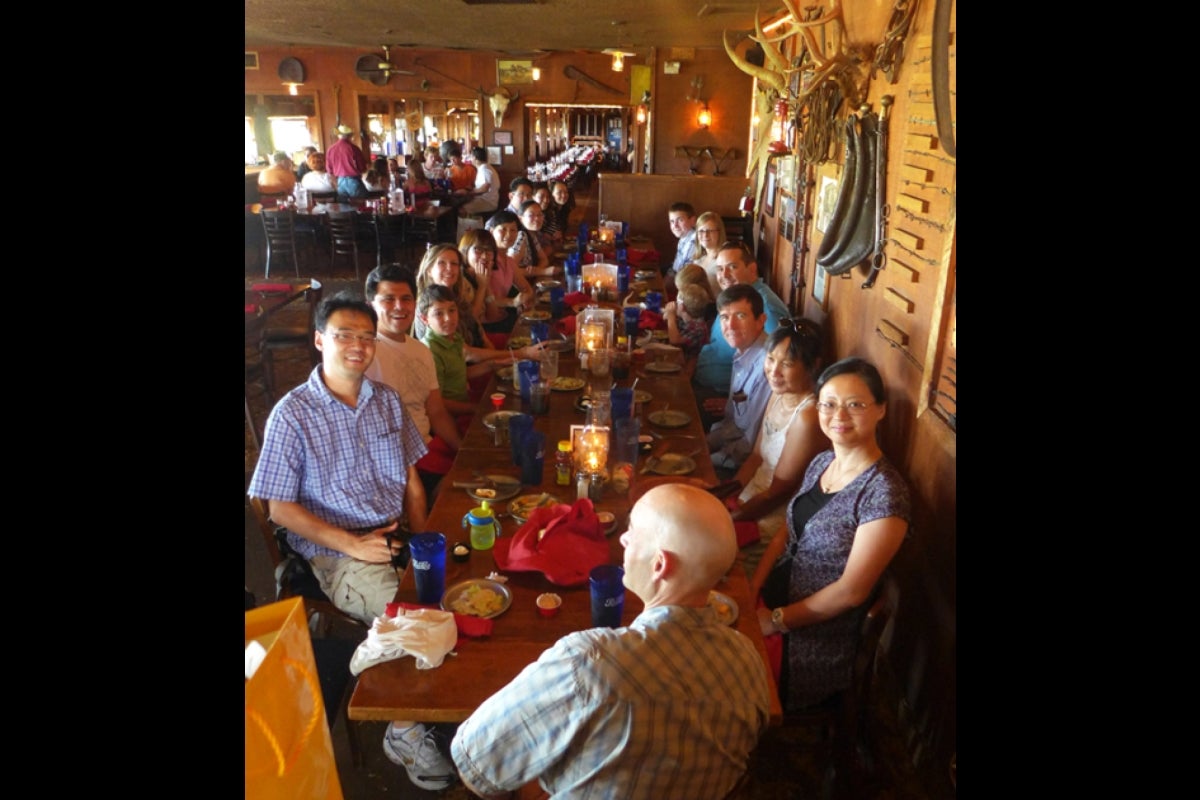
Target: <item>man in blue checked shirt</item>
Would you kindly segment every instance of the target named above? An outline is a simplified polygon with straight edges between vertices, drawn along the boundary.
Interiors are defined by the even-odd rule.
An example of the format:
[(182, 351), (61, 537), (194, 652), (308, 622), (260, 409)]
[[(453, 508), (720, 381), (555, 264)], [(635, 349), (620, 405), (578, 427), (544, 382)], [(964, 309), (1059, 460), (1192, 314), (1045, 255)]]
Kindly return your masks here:
[(499, 798), (535, 779), (553, 800), (580, 797), (619, 797), (627, 800), (724, 799), (746, 770), (748, 757), (769, 722), (769, 686), (764, 661), (749, 638), (720, 622), (707, 602), (709, 591), (733, 565), (738, 551), (732, 521), (720, 501), (700, 488), (678, 483), (657, 486), (646, 493), (631, 510), (628, 530), (620, 536), (624, 549), (624, 586), (643, 600), (646, 607), (628, 627), (588, 629), (566, 635), (462, 722), (451, 743), (452, 757), (466, 788), (483, 798)]
[(293, 389), (276, 404), (268, 417), (263, 444), (248, 493), (268, 501), (272, 521), (287, 528), (288, 544), (310, 563), (322, 588), (336, 606), (370, 625), (394, 598), (399, 583), (387, 534), (397, 532), (399, 520), (407, 514), (409, 531), (423, 530), (427, 514), (426, 497), (415, 464), (427, 451), (422, 436), (406, 412), (399, 394), (389, 386), (363, 377), (375, 357), (377, 314), (369, 304), (344, 293), (322, 300), (315, 316), (315, 347), (322, 353), (322, 363), (313, 369), (306, 382)]

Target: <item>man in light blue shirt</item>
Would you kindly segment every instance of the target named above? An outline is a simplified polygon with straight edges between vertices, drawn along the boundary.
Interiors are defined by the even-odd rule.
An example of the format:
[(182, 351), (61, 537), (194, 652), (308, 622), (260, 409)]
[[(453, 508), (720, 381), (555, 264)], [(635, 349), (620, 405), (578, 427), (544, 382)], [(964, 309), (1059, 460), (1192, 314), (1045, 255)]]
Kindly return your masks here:
[[(694, 363), (691, 377), (706, 429), (723, 413), (730, 386), (734, 350), (724, 338), (718, 317), (713, 323), (709, 341), (701, 350)], [(765, 331), (769, 335), (777, 328), (780, 320), (790, 318), (790, 313), (786, 305), (759, 276), (756, 262), (747, 245), (741, 242), (727, 241), (721, 247), (716, 260), (718, 283), (722, 290), (740, 284), (750, 284), (761, 295), (766, 316)]]
[(748, 758), (769, 721), (769, 684), (763, 660), (749, 638), (721, 623), (707, 603), (709, 591), (734, 563), (738, 551), (732, 521), (720, 501), (702, 489), (684, 484), (665, 484), (649, 490), (634, 506), (620, 540), (625, 549), (623, 585), (644, 602), (644, 609), (628, 627), (587, 629), (566, 635), (484, 703), (458, 729), (451, 744), (452, 758), (467, 789), (483, 798), (505, 797), (535, 778), (552, 799), (593, 798), (719, 800), (727, 796), (747, 769)]
[(678, 239), (676, 253), (672, 264), (664, 276), (665, 281), (672, 282), (675, 274), (685, 265), (693, 260), (696, 243), (696, 216), (694, 208), (691, 204), (684, 202), (675, 202), (669, 208), (669, 225), (672, 232)]

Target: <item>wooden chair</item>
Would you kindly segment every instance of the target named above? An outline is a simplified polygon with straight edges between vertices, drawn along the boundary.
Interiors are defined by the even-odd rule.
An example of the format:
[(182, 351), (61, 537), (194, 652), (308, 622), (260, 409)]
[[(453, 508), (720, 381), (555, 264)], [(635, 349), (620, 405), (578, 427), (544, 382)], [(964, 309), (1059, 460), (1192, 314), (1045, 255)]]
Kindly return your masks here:
[(331, 256), (330, 266), (332, 270), (338, 256), (350, 256), (353, 260), (356, 281), (360, 280), (359, 267), (358, 231), (355, 212), (332, 212), (327, 215), (327, 223), (329, 236)]
[[(322, 590), (308, 563), (287, 544), (285, 529), (274, 524), (270, 519), (266, 501), (250, 496), (249, 504), (264, 540), (276, 577), (276, 601), (296, 597), (303, 597), (311, 631), (320, 632), (327, 639), (342, 639), (360, 643), (366, 636), (368, 628), (362, 621), (338, 609)], [(338, 670), (332, 685), (343, 686), (338, 698), (337, 712), (344, 716), (355, 682)], [(360, 767), (364, 763), (357, 726), (346, 716), (346, 729), (353, 764)], [(348, 636), (333, 636), (335, 624), (348, 629)], [(336, 715), (327, 713), (330, 729), (335, 725)], [(329, 683), (322, 674), (323, 690)]]
[(376, 238), (376, 268), (380, 267), (385, 263), (389, 263), (396, 260), (396, 250), (405, 243), (405, 214), (375, 214), (374, 219), (374, 226)]
[(307, 359), (310, 369), (320, 362), (320, 354), (314, 346), (315, 323), (314, 316), (316, 308), (323, 296), (323, 285), (314, 278), (305, 293), (307, 309), (303, 323), (286, 324), (275, 326), (268, 324), (262, 329), (259, 346), (262, 367), (269, 396), (276, 397), (280, 395), (276, 378), (276, 360), (281, 352), (290, 351), (293, 357), (303, 357)]
[(260, 213), (266, 238), (266, 263), (264, 277), (269, 277), (271, 267), (276, 258), (290, 259), (295, 271), (296, 277), (300, 276), (296, 240), (295, 209), (268, 209), (264, 208)]
[(252, 324), (248, 322), (245, 337), (245, 419), (255, 449), (260, 451), (262, 438), (264, 431), (258, 415), (254, 414), (251, 402), (252, 386), (261, 386), (261, 391), (268, 411), (274, 403), (274, 393), (266, 374), (262, 361), (261, 341), (265, 323), (263, 312), (260, 306), (257, 317)]

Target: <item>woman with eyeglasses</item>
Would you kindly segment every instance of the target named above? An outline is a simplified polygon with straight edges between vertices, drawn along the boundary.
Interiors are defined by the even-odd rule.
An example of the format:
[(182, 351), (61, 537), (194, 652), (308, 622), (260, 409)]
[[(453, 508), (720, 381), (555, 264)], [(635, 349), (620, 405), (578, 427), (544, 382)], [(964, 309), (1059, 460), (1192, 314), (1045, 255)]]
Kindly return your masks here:
[(711, 294), (715, 297), (720, 294), (721, 288), (717, 280), (716, 260), (722, 243), (726, 242), (726, 230), (721, 216), (715, 212), (703, 212), (696, 220), (696, 248), (691, 260), (703, 267), (707, 275)]
[(833, 447), (812, 459), (798, 491), (786, 507), (787, 536), (776, 536), (768, 545), (751, 581), (751, 589), (763, 602), (756, 612), (769, 649), (782, 648), (782, 658), (777, 677), (784, 712), (793, 712), (812, 705), (849, 686), (859, 631), (877, 584), (906, 537), (911, 519), (911, 502), (907, 482), (883, 454), (877, 440), (877, 426), (886, 414), (886, 394), (879, 370), (862, 358), (846, 358), (823, 370), (816, 384), (818, 422)]
[(809, 320), (781, 320), (780, 326), (768, 339), (763, 369), (771, 390), (754, 450), (738, 470), (735, 479), (744, 489), (730, 502), (734, 521), (757, 521), (760, 540), (742, 548), (744, 569), (752, 579), (763, 554), (784, 526), (785, 505), (799, 487), (809, 464), (818, 453), (828, 448), (830, 443), (819, 424), (814, 386), (814, 376), (821, 350), (820, 328)]

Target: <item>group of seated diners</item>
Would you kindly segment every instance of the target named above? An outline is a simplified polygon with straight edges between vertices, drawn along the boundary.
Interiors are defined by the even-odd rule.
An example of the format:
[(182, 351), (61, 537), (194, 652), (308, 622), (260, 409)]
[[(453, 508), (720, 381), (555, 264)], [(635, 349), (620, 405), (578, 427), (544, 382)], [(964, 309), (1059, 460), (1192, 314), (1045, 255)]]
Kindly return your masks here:
[[(744, 243), (725, 240), (720, 215), (675, 202), (668, 212), (678, 251), (663, 275), (673, 299), (662, 309), (669, 337), (685, 351), (685, 370), (705, 421), (710, 457), (726, 492), (710, 492), (684, 482), (660, 484), (637, 499), (623, 534), (625, 586), (643, 600), (645, 609), (626, 627), (569, 633), (459, 725), (398, 719), (388, 725), (383, 750), (422, 789), (443, 789), (460, 780), (480, 797), (502, 796), (536, 779), (551, 797), (586, 791), (605, 796), (723, 798), (738, 782), (769, 720), (769, 667), (785, 713), (801, 711), (848, 687), (861, 624), (884, 572), (907, 536), (911, 517), (907, 482), (880, 449), (878, 429), (887, 412), (887, 393), (878, 369), (860, 357), (823, 363), (822, 330), (810, 320), (791, 318), (786, 305), (761, 278), (754, 255)], [(409, 531), (422, 531), (441, 477), (448, 472), (490, 374), (514, 356), (503, 346), (520, 310), (533, 307), (534, 294), (527, 277), (549, 273), (544, 221), (572, 203), (566, 186), (537, 187), (520, 177), (511, 188), (511, 203), (457, 243), (431, 246), (417, 269), (387, 264), (368, 275), (363, 296), (340, 294), (322, 300), (315, 317), (320, 364), (272, 409), (248, 494), (268, 500), (270, 512), (336, 605), (368, 624), (383, 616), (398, 587), (390, 538), (403, 518)], [(754, 612), (769, 653), (769, 666), (746, 637), (721, 623), (707, 604), (708, 592), (740, 557), (757, 604)], [(544, 344), (517, 350), (516, 357), (537, 359)], [(338, 454), (355, 449), (354, 469)], [(646, 762), (670, 767), (645, 771)]]

